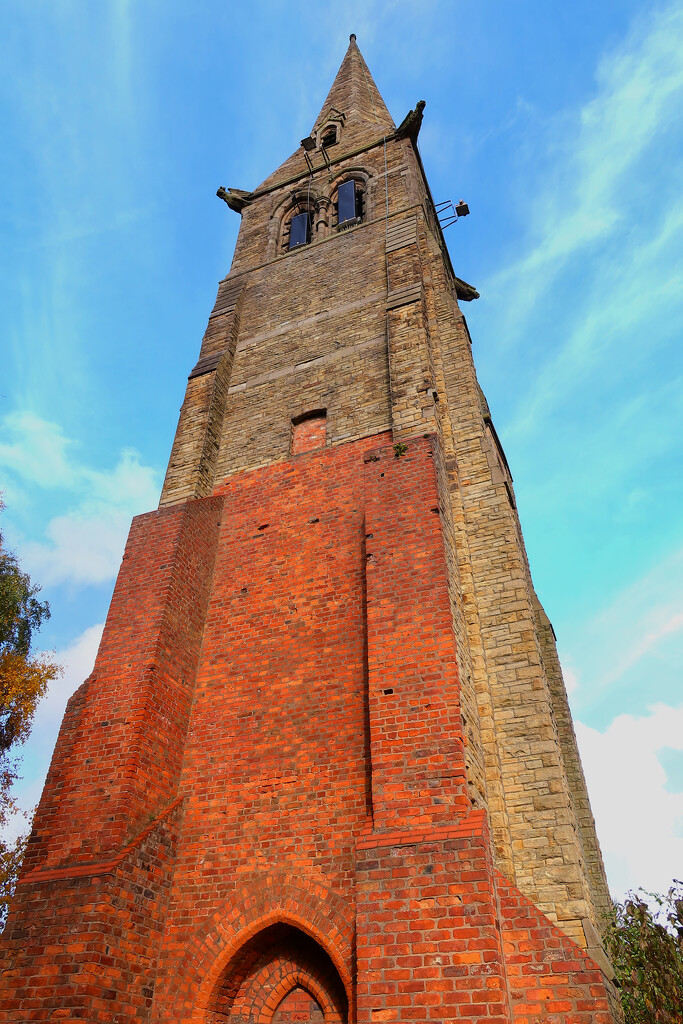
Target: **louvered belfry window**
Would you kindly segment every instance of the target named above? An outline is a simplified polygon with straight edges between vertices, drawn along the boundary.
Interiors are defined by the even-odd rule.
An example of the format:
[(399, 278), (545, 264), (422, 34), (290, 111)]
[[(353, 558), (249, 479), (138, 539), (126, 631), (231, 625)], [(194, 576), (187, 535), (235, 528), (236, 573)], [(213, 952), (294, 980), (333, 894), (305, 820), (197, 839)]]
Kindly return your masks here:
[(290, 234), (288, 247), (290, 250), (298, 246), (304, 245), (310, 243), (310, 216), (308, 212), (295, 215), (292, 219), (290, 226)]
[(350, 221), (355, 220), (360, 216), (359, 209), (359, 197), (355, 181), (351, 180), (340, 185), (338, 189), (338, 224), (341, 225)]

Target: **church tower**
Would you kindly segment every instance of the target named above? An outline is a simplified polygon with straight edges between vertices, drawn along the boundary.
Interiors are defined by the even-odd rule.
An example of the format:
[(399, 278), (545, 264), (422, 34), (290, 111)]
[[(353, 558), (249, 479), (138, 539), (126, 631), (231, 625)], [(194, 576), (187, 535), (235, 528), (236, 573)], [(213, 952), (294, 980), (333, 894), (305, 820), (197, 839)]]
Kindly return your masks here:
[(223, 279), (188, 384), (158, 509), (134, 519), (93, 674), (69, 701), (3, 941), (0, 1021), (210, 1023), (485, 1021), (489, 1024), (612, 1024), (612, 988), (599, 934), (610, 901), (550, 623), (532, 587), (509, 467), (476, 377), (463, 305), (478, 294), (453, 271), (417, 147), (424, 102), (395, 126), (353, 37), (309, 138), (254, 191), (220, 188), (219, 195), (242, 219), (231, 270)]

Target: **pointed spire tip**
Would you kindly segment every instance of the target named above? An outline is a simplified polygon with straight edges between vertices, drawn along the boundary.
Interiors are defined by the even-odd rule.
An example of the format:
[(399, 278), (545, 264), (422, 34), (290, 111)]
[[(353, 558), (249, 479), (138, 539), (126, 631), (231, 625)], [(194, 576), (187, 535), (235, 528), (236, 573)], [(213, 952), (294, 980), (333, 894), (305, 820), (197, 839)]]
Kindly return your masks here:
[(354, 121), (367, 122), (376, 125), (380, 123), (394, 127), (391, 117), (364, 61), (356, 42), (356, 34), (351, 32), (349, 46), (328, 95), (315, 123), (319, 128), (332, 107), (347, 118), (353, 117)]

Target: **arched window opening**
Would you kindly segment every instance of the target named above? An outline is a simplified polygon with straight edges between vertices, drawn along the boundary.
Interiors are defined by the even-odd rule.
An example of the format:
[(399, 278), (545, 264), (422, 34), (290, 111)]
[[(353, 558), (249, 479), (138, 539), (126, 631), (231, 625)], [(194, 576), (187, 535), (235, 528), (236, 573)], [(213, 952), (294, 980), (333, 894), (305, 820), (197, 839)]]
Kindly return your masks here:
[(346, 119), (344, 112), (341, 111), (334, 107), (330, 107), (325, 112), (318, 127), (314, 130), (313, 134), (316, 139), (319, 147), (325, 149), (340, 142), (341, 138), (342, 129)]
[(328, 148), (336, 144), (338, 140), (337, 127), (333, 125), (325, 128), (322, 134), (321, 143), (324, 148)]
[(283, 922), (264, 928), (244, 944), (227, 965), (214, 991), (207, 1009), (222, 1021), (253, 1021), (262, 1024), (291, 1024), (295, 1020), (303, 1024), (346, 1024), (348, 1017), (348, 1001), (344, 987), (330, 956), (316, 941), (296, 927)]
[(280, 214), (281, 220), (280, 247), (281, 251), (287, 252), (308, 244), (312, 241), (318, 199), (312, 189), (306, 188), (291, 193), (287, 203)]
[(309, 243), (311, 239), (311, 212), (307, 210), (300, 213), (296, 213), (291, 219), (289, 223), (289, 230), (286, 248), (290, 250)]
[(337, 217), (337, 226), (340, 230), (362, 222), (364, 209), (364, 190), (361, 182), (352, 179), (339, 185), (337, 192), (337, 200), (335, 204), (335, 209)]

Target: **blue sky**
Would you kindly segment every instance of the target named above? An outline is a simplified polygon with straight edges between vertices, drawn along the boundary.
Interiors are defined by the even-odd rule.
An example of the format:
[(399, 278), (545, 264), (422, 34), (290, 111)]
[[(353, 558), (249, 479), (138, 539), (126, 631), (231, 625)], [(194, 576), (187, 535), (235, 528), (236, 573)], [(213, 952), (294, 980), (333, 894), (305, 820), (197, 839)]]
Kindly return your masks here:
[(683, 3), (634, 0), (411, 2), (281, 3), (258, 0), (245, 10), (213, 2), (170, 0), (5, 0), (0, 15), (0, 88), (3, 353), (0, 393), (0, 483), (5, 503), (3, 533), (51, 601), (53, 615), (40, 640), (67, 668), (43, 705), (27, 747), (20, 797), (27, 807), (37, 800), (66, 697), (90, 671), (131, 516), (155, 507), (185, 387), (220, 279), (228, 270), (239, 220), (214, 195), (219, 185), (252, 189), (291, 153), (316, 117), (353, 32), (396, 122), (422, 97), (427, 101), (420, 146), (435, 199), (467, 199), (473, 214), (446, 232), (456, 273), (479, 288), (481, 299), (465, 307), (478, 371), (512, 469), (534, 580), (556, 630), (610, 881), (616, 895), (635, 885), (664, 889), (683, 864), (683, 475), (681, 463), (683, 268)]

